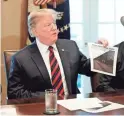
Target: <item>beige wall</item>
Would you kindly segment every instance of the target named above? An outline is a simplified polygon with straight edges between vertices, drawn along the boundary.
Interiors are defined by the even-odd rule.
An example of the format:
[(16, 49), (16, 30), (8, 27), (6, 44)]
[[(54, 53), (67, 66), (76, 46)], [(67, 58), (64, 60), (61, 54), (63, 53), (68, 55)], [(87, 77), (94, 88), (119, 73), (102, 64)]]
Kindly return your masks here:
[(20, 13), (21, 9), (20, 10), (21, 6), (21, 0), (8, 0), (6, 1), (2, 0), (1, 3), (2, 3), (1, 6), (2, 7), (1, 14), (2, 18), (1, 19), (1, 39), (0, 37), (1, 41), (1, 62), (2, 60), (1, 65), (1, 82), (0, 82), (2, 85), (2, 99), (3, 101), (2, 101), (4, 104), (4, 101), (6, 94), (6, 82), (5, 78), (6, 79), (4, 70), (3, 57), (3, 51), (6, 50), (12, 50), (19, 49), (20, 47), (20, 17), (21, 11)]

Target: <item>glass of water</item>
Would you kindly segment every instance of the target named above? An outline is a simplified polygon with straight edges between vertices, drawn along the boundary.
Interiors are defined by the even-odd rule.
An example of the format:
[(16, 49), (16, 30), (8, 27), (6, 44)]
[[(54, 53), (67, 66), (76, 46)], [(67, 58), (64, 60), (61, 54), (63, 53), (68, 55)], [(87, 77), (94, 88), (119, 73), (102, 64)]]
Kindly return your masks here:
[(45, 92), (45, 112), (49, 114), (57, 114), (58, 113), (57, 106), (57, 90), (53, 89), (46, 89)]

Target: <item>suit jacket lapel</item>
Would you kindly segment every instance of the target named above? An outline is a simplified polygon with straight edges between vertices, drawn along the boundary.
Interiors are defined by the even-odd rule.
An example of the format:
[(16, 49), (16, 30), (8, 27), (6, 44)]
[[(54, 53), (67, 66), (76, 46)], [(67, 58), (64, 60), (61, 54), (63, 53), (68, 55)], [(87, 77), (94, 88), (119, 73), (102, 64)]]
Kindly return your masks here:
[(48, 86), (49, 84), (51, 88), (52, 87), (49, 75), (45, 64), (42, 57), (36, 44), (35, 42), (30, 48), (31, 53), (32, 51), (31, 55), (32, 59), (35, 63), (37, 67), (41, 73), (41, 74), (43, 78), (48, 84)]
[(68, 89), (70, 94), (72, 93), (71, 87), (71, 83), (70, 72), (70, 65), (69, 56), (69, 52), (63, 48), (61, 44), (60, 44), (58, 40), (56, 44), (59, 52), (59, 53), (63, 67), (66, 81)]

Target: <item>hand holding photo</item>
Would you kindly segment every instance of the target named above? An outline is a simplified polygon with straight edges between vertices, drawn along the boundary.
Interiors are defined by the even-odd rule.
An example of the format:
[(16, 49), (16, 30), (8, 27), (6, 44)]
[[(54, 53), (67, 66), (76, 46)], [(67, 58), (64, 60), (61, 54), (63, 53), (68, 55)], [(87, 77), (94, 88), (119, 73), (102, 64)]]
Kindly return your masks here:
[(117, 60), (118, 48), (114, 47), (103, 47), (103, 45), (92, 43), (90, 43), (88, 44), (89, 48), (89, 52), (91, 63), (91, 71), (97, 72), (100, 73), (109, 75), (114, 76), (116, 75), (116, 64)]

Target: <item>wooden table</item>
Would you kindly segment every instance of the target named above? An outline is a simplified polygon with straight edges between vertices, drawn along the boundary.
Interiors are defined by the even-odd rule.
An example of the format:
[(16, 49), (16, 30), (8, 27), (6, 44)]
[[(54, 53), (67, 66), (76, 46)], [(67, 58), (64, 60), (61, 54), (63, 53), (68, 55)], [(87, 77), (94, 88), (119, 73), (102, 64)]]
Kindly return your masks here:
[[(16, 109), (17, 114), (24, 115), (43, 115), (44, 109), (45, 109), (44, 98), (42, 97), (38, 98), (23, 99), (9, 100), (8, 99), (7, 104), (8, 104), (10, 105), (5, 105), (2, 107), (15, 107)], [(102, 100), (105, 100), (114, 102), (122, 104), (124, 104), (124, 90), (120, 90), (122, 91), (114, 92), (110, 92), (100, 93), (96, 93), (86, 94), (85, 98), (86, 97), (88, 98), (92, 97), (96, 97)], [(97, 115), (95, 114), (89, 113), (82, 111), (83, 110), (70, 111), (63, 107), (59, 105), (58, 106), (58, 110), (60, 111), (60, 115)], [(120, 109), (98, 113), (96, 114), (98, 115), (124, 115), (124, 108), (123, 108), (121, 109)], [(77, 95), (72, 95), (67, 98), (75, 98), (76, 96)]]

